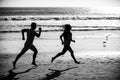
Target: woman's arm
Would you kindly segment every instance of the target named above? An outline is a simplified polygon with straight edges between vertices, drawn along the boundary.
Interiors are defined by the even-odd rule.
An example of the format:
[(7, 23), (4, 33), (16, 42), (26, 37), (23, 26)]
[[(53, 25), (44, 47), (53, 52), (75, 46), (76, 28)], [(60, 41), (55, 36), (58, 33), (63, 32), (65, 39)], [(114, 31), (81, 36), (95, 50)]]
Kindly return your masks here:
[(72, 32), (71, 35), (71, 41), (74, 42), (76, 41), (72, 39)]

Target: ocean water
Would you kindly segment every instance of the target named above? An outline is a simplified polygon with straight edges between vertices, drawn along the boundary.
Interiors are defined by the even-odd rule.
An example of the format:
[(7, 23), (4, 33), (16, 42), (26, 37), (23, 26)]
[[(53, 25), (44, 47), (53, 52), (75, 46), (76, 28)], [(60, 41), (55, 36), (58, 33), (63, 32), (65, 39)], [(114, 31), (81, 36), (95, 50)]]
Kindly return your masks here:
[(22, 30), (20, 29), (26, 28), (30, 28), (31, 21), (32, 22), (36, 22), (38, 27), (42, 27), (42, 30), (45, 31), (58, 31), (63, 29), (63, 25), (66, 24), (71, 24), (72, 28), (73, 26), (72, 30), (80, 30), (84, 31), (95, 30), (119, 30), (120, 28), (120, 16), (118, 15), (108, 14), (110, 15), (102, 14), (95, 14), (90, 12), (90, 9), (86, 8), (43, 8), (34, 8), (30, 7), (32, 8), (0, 8), (0, 32), (18, 32)]
[[(0, 52), (3, 53), (18, 53), (23, 47), (24, 43), (25, 42), (21, 40), (22, 34), (18, 32), (22, 31), (20, 30), (26, 28), (30, 28), (30, 24), (33, 22), (36, 22), (37, 24), (37, 30), (36, 28), (37, 31), (39, 27), (41, 27), (43, 32), (42, 33), (40, 37), (41, 38), (36, 38), (34, 44), (36, 45), (37, 49), (44, 53), (50, 53), (48, 52), (55, 53), (61, 51), (63, 46), (61, 44), (59, 37), (61, 34), (63, 29), (63, 25), (66, 24), (71, 24), (72, 27), (73, 39), (76, 40), (76, 43), (72, 43), (71, 46), (73, 49), (75, 53), (80, 53), (86, 51), (111, 51), (116, 51), (114, 52), (120, 51), (120, 41), (119, 43), (120, 37), (120, 30), (119, 32), (120, 26), (120, 17), (119, 15), (107, 14), (95, 14), (90, 12), (90, 9), (74, 8), (0, 8)], [(108, 41), (107, 39), (108, 36)], [(105, 44), (103, 43), (106, 42)], [(87, 46), (86, 44), (87, 42)]]

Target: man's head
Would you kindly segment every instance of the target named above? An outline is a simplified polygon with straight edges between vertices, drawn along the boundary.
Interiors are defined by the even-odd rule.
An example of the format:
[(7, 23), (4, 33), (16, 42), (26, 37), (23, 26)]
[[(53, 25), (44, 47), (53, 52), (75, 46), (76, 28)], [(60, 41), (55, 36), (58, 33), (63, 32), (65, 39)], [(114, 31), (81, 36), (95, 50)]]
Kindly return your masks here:
[(33, 22), (31, 24), (31, 29), (34, 30), (36, 29), (36, 24), (37, 23)]

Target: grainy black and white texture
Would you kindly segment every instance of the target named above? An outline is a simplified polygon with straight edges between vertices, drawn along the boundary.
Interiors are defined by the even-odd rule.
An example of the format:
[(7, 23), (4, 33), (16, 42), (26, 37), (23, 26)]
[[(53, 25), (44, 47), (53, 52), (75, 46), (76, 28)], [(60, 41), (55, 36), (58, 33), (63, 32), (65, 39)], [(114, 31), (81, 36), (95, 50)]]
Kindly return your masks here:
[[(53, 8), (48, 7), (27, 8), (24, 7), (20, 8), (15, 8), (17, 7), (12, 8), (8, 7), (9, 8), (0, 8), (0, 80), (119, 80), (120, 78), (120, 19), (119, 14), (114, 13), (106, 13), (95, 10), (91, 8), (91, 9), (87, 7), (85, 8), (67, 8), (57, 8), (59, 7)], [(30, 26), (31, 22), (35, 22), (37, 23), (37, 27), (36, 32), (40, 26), (42, 28), (42, 32), (40, 38), (35, 38), (34, 43), (34, 44), (38, 50), (38, 54), (36, 59), (37, 67), (31, 65), (33, 52), (29, 50), (23, 55), (17, 63), (16, 65), (16, 69), (12, 69), (13, 67), (12, 63), (16, 57), (23, 47), (25, 41), (22, 41), (21, 29), (26, 28), (30, 28)], [(63, 46), (61, 43), (60, 38), (59, 38), (62, 33), (64, 28), (63, 27), (64, 24), (71, 24), (72, 28), (73, 39), (77, 42), (71, 44), (71, 46), (74, 52), (74, 54), (78, 61), (80, 61), (80, 64), (75, 64), (72, 58), (71, 57), (69, 52), (65, 53), (66, 54), (58, 58), (52, 63), (51, 62), (51, 58), (57, 54), (58, 53), (62, 51)]]

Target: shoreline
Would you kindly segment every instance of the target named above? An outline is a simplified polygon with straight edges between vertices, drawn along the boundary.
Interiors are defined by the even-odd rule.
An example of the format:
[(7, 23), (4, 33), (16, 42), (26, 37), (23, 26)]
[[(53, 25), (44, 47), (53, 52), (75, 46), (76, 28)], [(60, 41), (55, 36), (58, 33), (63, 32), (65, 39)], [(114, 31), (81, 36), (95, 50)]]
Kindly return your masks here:
[[(85, 32), (87, 31), (72, 31), (73, 37), (73, 38), (76, 42), (75, 43), (71, 43), (71, 47), (72, 47), (75, 53), (81, 51), (79, 52), (84, 51), (120, 51), (120, 44), (119, 39), (120, 41), (120, 36), (119, 31), (89, 31)], [(42, 32), (40, 38), (35, 38), (34, 44), (39, 51), (46, 52), (58, 52), (62, 50), (63, 46), (62, 44), (61, 46), (61, 40), (60, 42), (59, 36), (61, 35), (62, 31), (57, 31), (55, 32)], [(0, 49), (1, 53), (18, 53), (23, 48), (24, 44), (25, 41), (20, 38), (22, 37), (21, 33), (3, 33), (1, 34), (0, 35), (0, 45), (1, 43)], [(87, 46), (86, 44), (87, 42)]]
[[(84, 31), (82, 32), (86, 31), (84, 32), (89, 31), (120, 31), (120, 29), (73, 29), (70, 31)], [(0, 31), (0, 33), (20, 33), (22, 31)], [(56, 32), (60, 31), (60, 32), (64, 30), (62, 29), (58, 30), (42, 30), (42, 32)], [(38, 33), (38, 30), (37, 31)]]

